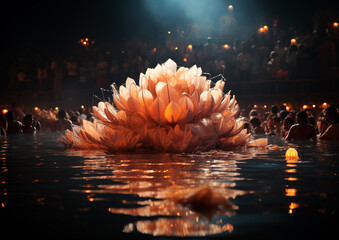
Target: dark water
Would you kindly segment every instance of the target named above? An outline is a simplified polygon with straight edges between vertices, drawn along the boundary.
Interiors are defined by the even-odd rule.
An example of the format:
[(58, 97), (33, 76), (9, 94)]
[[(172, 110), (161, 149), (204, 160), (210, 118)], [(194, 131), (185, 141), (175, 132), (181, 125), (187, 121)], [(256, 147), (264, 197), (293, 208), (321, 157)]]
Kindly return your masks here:
[[(123, 154), (115, 154), (98, 151), (83, 151), (65, 150), (57, 140), (59, 134), (51, 133), (40, 133), (35, 136), (29, 135), (15, 135), (0, 139), (0, 231), (4, 237), (9, 232), (11, 239), (17, 236), (31, 236), (49, 239), (57, 236), (61, 239), (81, 238), (110, 239), (150, 239), (157, 237), (164, 239), (171, 239), (175, 237), (229, 239), (282, 239), (294, 237), (320, 237), (324, 239), (337, 235), (339, 227), (338, 212), (338, 197), (339, 143), (335, 142), (311, 144), (307, 142), (288, 144), (272, 138), (269, 142), (280, 146), (265, 150), (249, 149), (238, 149), (231, 151), (211, 151), (206, 153), (186, 154), (170, 154), (142, 152)], [(234, 209), (218, 213), (208, 217), (173, 202), (167, 197), (178, 191), (199, 188), (207, 184), (234, 204)], [(284, 156), (287, 147), (293, 147), (298, 150), (300, 159), (296, 161), (287, 161)]]

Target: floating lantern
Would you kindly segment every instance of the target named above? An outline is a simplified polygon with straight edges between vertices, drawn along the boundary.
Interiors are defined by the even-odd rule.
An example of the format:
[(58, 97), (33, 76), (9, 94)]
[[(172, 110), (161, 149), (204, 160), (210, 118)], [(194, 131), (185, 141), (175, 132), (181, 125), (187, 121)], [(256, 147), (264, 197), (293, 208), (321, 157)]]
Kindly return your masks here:
[(38, 107), (34, 107), (34, 110), (37, 111), (40, 109)]
[(4, 115), (8, 112), (8, 109), (3, 109), (2, 112)]
[(260, 27), (258, 31), (260, 32), (258, 33), (264, 33), (265, 31), (263, 27), (262, 27), (261, 28)]
[(267, 107), (267, 105), (265, 105), (262, 107), (266, 109)]
[(308, 107), (308, 105), (303, 105), (302, 109), (303, 107), (303, 110), (306, 110)]
[(266, 31), (268, 31), (268, 26), (266, 25), (262, 28)]
[(314, 104), (311, 106), (314, 108), (316, 108), (316, 105)]
[(338, 22), (334, 22), (333, 25), (334, 28), (338, 28), (338, 24), (339, 26)]
[(187, 62), (187, 58), (183, 58), (183, 61), (186, 62)]
[(293, 148), (290, 148), (286, 151), (285, 156), (286, 160), (291, 161), (298, 161), (298, 159), (299, 159), (297, 150)]
[(58, 111), (60, 109), (57, 107), (55, 107), (55, 110)]
[(81, 109), (84, 109), (85, 108), (84, 105), (81, 105)]
[(228, 8), (231, 12), (233, 9), (233, 5), (229, 5)]
[(295, 45), (296, 43), (296, 39), (292, 38), (291, 41), (291, 45)]
[(286, 110), (289, 111), (290, 109), (290, 107), (288, 106), (286, 106)]

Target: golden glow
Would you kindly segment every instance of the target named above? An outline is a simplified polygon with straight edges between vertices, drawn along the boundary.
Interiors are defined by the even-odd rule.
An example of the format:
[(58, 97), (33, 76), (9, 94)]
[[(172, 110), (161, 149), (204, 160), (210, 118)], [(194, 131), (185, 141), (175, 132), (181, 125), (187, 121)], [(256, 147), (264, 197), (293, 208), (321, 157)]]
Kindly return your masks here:
[(303, 105), (302, 109), (303, 107), (303, 111), (304, 110), (308, 108), (308, 105)]
[(285, 172), (288, 173), (296, 173), (297, 172), (296, 169), (286, 169)]
[(34, 110), (37, 111), (40, 109), (38, 107), (34, 107)]
[(187, 58), (183, 58), (183, 61), (186, 62), (187, 62)]
[(299, 208), (299, 204), (297, 203), (291, 202), (289, 206), (289, 214), (292, 214), (294, 209)]
[(290, 109), (290, 107), (288, 106), (286, 106), (286, 110), (289, 111)]
[(333, 25), (334, 28), (338, 28), (338, 22), (334, 22)]
[(81, 105), (81, 108), (84, 109), (85, 108), (84, 105)]
[(171, 34), (171, 31), (168, 31), (168, 34)]
[(157, 50), (157, 48), (153, 48), (152, 51), (154, 54)]
[(264, 28), (260, 27), (262, 28), (259, 28), (258, 32), (259, 30), (259, 33), (263, 33), (265, 31)]
[(188, 50), (191, 51), (192, 51), (193, 47), (190, 43), (187, 47)]
[(314, 104), (311, 106), (314, 108), (317, 106)]
[(289, 178), (285, 178), (285, 180), (290, 181), (298, 181), (298, 178), (290, 177)]
[(178, 47), (174, 47), (174, 50), (178, 50)]
[(256, 104), (252, 107), (257, 108), (258, 106)]
[(325, 102), (322, 104), (323, 109), (324, 108), (326, 108), (328, 104)]
[(229, 5), (228, 8), (229, 10), (233, 10), (233, 5)]
[(267, 105), (264, 105), (263, 108), (267, 108)]
[(57, 107), (55, 107), (55, 110), (58, 111), (60, 109)]
[(291, 45), (295, 45), (296, 43), (296, 39), (292, 38), (291, 41)]
[(262, 28), (266, 31), (268, 31), (268, 26), (266, 25)]
[(288, 158), (299, 159), (297, 150), (293, 148), (289, 148), (286, 152), (285, 155), (286, 159)]
[(3, 109), (2, 112), (4, 115), (8, 112), (8, 109)]
[(223, 48), (227, 50), (231, 48), (230, 47), (228, 44), (224, 44), (223, 47)]
[(85, 38), (85, 41), (88, 42), (90, 40), (87, 38)]
[(285, 189), (285, 196), (290, 196), (288, 197), (296, 196), (297, 190), (298, 189), (293, 188), (289, 188), (291, 189)]

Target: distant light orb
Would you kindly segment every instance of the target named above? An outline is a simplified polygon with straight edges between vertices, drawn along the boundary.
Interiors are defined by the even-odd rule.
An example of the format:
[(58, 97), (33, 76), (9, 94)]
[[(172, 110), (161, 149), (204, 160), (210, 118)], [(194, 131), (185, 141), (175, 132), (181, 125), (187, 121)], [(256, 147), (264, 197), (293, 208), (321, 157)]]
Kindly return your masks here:
[(291, 41), (291, 45), (295, 45), (296, 43), (296, 39), (292, 38)]
[(308, 105), (303, 105), (303, 107), (302, 107), (304, 110), (308, 108)]
[(299, 159), (297, 150), (293, 148), (290, 148), (286, 151), (285, 156), (286, 160), (297, 160)]
[(55, 110), (58, 111), (60, 109), (57, 107), (55, 107)]
[(233, 5), (229, 5), (228, 8), (231, 12), (233, 9)]
[(171, 34), (171, 31), (168, 31), (168, 34)]
[(323, 109), (324, 108), (326, 108), (328, 104), (325, 102), (322, 104)]
[(223, 47), (223, 48), (227, 50), (231, 48), (230, 47), (228, 44), (224, 44)]
[(2, 112), (4, 115), (8, 112), (8, 109), (3, 109)]
[(268, 26), (266, 25), (262, 28), (266, 31), (268, 31)]
[(38, 107), (34, 107), (34, 110), (37, 111), (40, 109)]
[(338, 28), (338, 24), (339, 26), (338, 22), (334, 22), (333, 25), (334, 28)]
[(193, 47), (190, 43), (187, 47), (188, 50), (191, 51), (192, 51)]
[(81, 109), (84, 109), (85, 108), (84, 105), (81, 105)]

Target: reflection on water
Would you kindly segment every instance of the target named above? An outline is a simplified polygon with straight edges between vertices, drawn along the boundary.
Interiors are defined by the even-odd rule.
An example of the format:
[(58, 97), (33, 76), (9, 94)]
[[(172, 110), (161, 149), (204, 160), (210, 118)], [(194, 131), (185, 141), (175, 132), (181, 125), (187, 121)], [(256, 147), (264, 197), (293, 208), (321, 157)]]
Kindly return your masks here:
[[(320, 142), (313, 144), (308, 142), (296, 143), (286, 143), (270, 146), (266, 149), (240, 149), (232, 151), (213, 151), (205, 153), (185, 154), (163, 154), (143, 152), (124, 154), (115, 154), (99, 151), (82, 151), (66, 150), (57, 142), (58, 134), (46, 133), (39, 133), (35, 135), (18, 135), (0, 139), (0, 219), (7, 219), (1, 230), (13, 233), (18, 229), (25, 229), (24, 233), (33, 235), (45, 230), (48, 234), (58, 232), (65, 234), (71, 232), (85, 235), (92, 234), (95, 239), (105, 239), (109, 237), (113, 239), (150, 239), (149, 235), (160, 236), (204, 236), (216, 233), (220, 237), (232, 236), (238, 239), (267, 238), (282, 233), (288, 237), (311, 235), (315, 232), (324, 240), (323, 233), (337, 233), (337, 212), (339, 161), (339, 143)], [(178, 201), (176, 197), (192, 193), (204, 186), (208, 186), (233, 204), (228, 208), (219, 208), (203, 212), (184, 201)], [(290, 146), (297, 149), (300, 160), (285, 159), (285, 152)], [(318, 226), (309, 233), (310, 226)]]
[[(182, 193), (188, 193), (207, 184), (214, 191), (227, 199), (233, 199), (248, 192), (237, 190), (235, 181), (243, 180), (239, 172), (238, 161), (251, 157), (253, 153), (220, 152), (216, 151), (196, 155), (184, 154), (145, 154), (141, 157), (130, 155), (99, 156), (94, 152), (96, 161), (92, 161), (89, 152), (83, 152), (76, 151), (69, 154), (85, 154), (87, 158), (83, 167), (84, 174), (99, 171), (111, 172), (111, 175), (100, 175), (95, 177), (109, 179), (115, 181), (111, 184), (98, 185), (100, 190), (83, 189), (87, 193), (94, 193), (98, 191), (107, 193), (134, 194), (147, 200), (132, 202), (124, 201), (126, 208), (109, 208), (108, 211), (115, 214), (123, 214), (142, 217), (159, 217), (151, 220), (142, 220), (128, 224), (124, 227), (124, 232), (131, 232), (135, 230), (144, 233), (155, 235), (180, 236), (202, 236), (224, 232), (233, 232), (233, 226), (225, 221), (225, 217), (233, 215), (232, 209), (238, 209), (234, 205), (221, 211), (195, 211), (174, 201), (172, 197)], [(209, 197), (204, 196), (200, 201), (205, 201)], [(82, 179), (94, 179), (93, 175)], [(137, 204), (137, 208), (131, 206)]]

